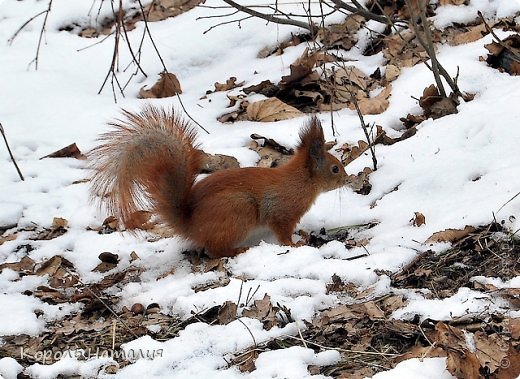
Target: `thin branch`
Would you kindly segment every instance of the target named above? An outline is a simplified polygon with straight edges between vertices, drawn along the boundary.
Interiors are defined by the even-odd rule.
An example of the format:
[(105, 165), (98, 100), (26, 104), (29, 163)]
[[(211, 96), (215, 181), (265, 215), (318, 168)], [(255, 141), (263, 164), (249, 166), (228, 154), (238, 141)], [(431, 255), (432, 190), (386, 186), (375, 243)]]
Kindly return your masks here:
[[(423, 18), (423, 9), (421, 6), (418, 11), (420, 14), (416, 15), (412, 13), (413, 8), (410, 0), (404, 0), (407, 6), (410, 14), (411, 25), (415, 35), (417, 39), (420, 44), (426, 51), (432, 63), (431, 67), (437, 87), (441, 96), (445, 99), (446, 95), (442, 81), (440, 77), (438, 68), (439, 64), (436, 58), (435, 48), (431, 42), (431, 33), (429, 24), (427, 21), (425, 15)], [(424, 36), (422, 35), (417, 22), (416, 17), (420, 17), (423, 27)], [(428, 35), (430, 35), (430, 39), (428, 39)]]
[(176, 94), (176, 95), (179, 102), (183, 110), (189, 119), (191, 120), (204, 131), (208, 134), (210, 134), (208, 130), (205, 128), (190, 115), (187, 111), (183, 103), (179, 93)]
[(141, 0), (137, 0), (140, 7), (143, 16), (143, 20), (145, 24), (145, 29), (156, 52), (165, 72), (169, 72), (168, 71), (160, 53), (153, 39), (148, 25), (148, 21), (146, 16), (145, 15), (145, 11), (143, 6)]
[(8, 44), (11, 45), (20, 32), (31, 22), (38, 17), (46, 13), (48, 11), (46, 10), (43, 11), (35, 15), (30, 18), (18, 28), (16, 32), (8, 39)]
[(114, 13), (116, 20), (115, 27), (116, 25), (114, 40), (114, 46), (111, 64), (106, 76), (98, 92), (99, 95), (101, 93), (109, 78), (111, 78), (111, 82), (112, 90), (115, 102), (117, 102), (117, 97), (115, 92), (114, 79), (118, 86), (122, 96), (124, 97), (124, 93), (122, 88), (117, 78), (116, 72), (117, 62), (119, 54), (119, 43), (121, 32), (121, 24), (123, 21), (123, 15), (122, 0), (120, 0), (119, 7), (117, 14), (114, 9)]
[(254, 17), (257, 17), (273, 23), (289, 25), (300, 27), (310, 31), (313, 34), (317, 32), (318, 28), (313, 24), (291, 19), (283, 19), (275, 16), (262, 13), (245, 6), (243, 6), (231, 0), (223, 0), (224, 2), (238, 10), (248, 14)]
[(24, 181), (24, 178), (19, 168), (13, 155), (7, 140), (4, 129), (2, 124), (0, 122), (0, 132), (2, 135), (9, 154), (12, 161), (16, 169), (21, 180)]
[[(457, 84), (443, 66), (439, 62), (436, 55), (432, 37), (430, 24), (426, 16), (425, 5), (420, 7), (419, 12), (419, 16), (423, 25), (424, 37), (420, 32), (419, 27), (415, 19), (415, 15), (410, 14), (413, 30), (419, 43), (425, 50), (432, 62), (432, 64), (430, 68), (434, 76), (439, 92), (442, 97), (447, 97), (440, 76), (444, 78), (456, 96), (460, 96), (461, 92)], [(411, 12), (412, 7), (411, 0), (405, 0), (406, 3)]]
[(45, 30), (48, 17), (49, 14), (52, 6), (52, 1), (54, 0), (49, 0), (47, 10), (44, 12), (45, 14), (42, 27), (41, 29), (37, 47), (36, 54), (35, 58), (29, 63), (29, 67), (34, 61), (35, 65), (35, 70), (38, 70), (39, 50), (40, 51), (41, 44)]
[(257, 347), (257, 343), (255, 338), (250, 328), (239, 318), (237, 318), (237, 322), (238, 321), (246, 328), (250, 335), (253, 341), (255, 348)]
[(64, 267), (67, 272), (72, 276), (89, 292), (117, 319), (135, 338), (140, 338), (128, 325), (110, 306), (97, 294), (87, 285), (83, 282), (78, 274), (72, 271), (65, 267)]
[(240, 29), (240, 26), (241, 22), (254, 17), (250, 15), (239, 19), (236, 19), (228, 21), (221, 22), (217, 24), (213, 25), (204, 31), (203, 30), (203, 34), (205, 34), (218, 27), (221, 26), (228, 24), (235, 23), (235, 22), (238, 23)]
[[(353, 103), (359, 118), (361, 126), (365, 135), (371, 155), (374, 171), (378, 170), (377, 169), (377, 160), (375, 152), (375, 146), (372, 140), (371, 140), (367, 125), (366, 124), (363, 115), (361, 111), (357, 100), (356, 95), (352, 90), (349, 90), (352, 103)], [(352, 83), (351, 81), (351, 85), (353, 85)]]
[[(125, 23), (126, 22), (122, 21), (122, 27), (125, 38), (125, 40), (127, 44), (128, 49), (132, 57), (133, 63), (134, 61), (137, 66), (137, 68), (136, 72), (140, 71), (143, 75), (144, 77), (148, 77), (149, 76), (145, 73), (140, 64), (140, 59), (137, 59), (135, 54), (130, 43), (130, 39), (129, 39)], [(122, 0), (120, 0), (120, 8), (122, 5)], [(144, 18), (144, 13), (143, 16)]]
[(92, 47), (102, 43), (114, 34), (114, 32), (111, 32), (111, 33), (103, 37), (101, 40), (97, 41), (96, 42), (82, 48), (75, 50), (78, 52), (82, 52), (80, 51), (86, 50)]
[(520, 56), (519, 49), (512, 47), (514, 46), (509, 46), (504, 43), (496, 34), (493, 30), (488, 24), (484, 18), (482, 13), (481, 12), (481, 11), (476, 12), (481, 19), (486, 29), (494, 38), (498, 44), (499, 44), (518, 58), (520, 58)]
[(344, 9), (352, 13), (361, 15), (367, 19), (369, 19), (385, 24), (389, 24), (390, 18), (383, 15), (378, 15), (368, 10), (362, 6), (356, 1), (351, 1), (356, 5), (354, 6), (350, 5), (341, 0), (331, 0), (338, 8)]

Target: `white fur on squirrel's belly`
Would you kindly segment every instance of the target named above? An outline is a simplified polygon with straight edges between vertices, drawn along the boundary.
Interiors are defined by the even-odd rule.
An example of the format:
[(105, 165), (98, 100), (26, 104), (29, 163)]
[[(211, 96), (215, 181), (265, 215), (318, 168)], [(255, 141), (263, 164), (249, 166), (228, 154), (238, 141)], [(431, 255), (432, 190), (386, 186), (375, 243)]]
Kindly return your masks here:
[(249, 247), (256, 246), (262, 241), (269, 243), (277, 244), (278, 242), (277, 238), (273, 233), (268, 227), (264, 225), (265, 226), (260, 226), (255, 228), (249, 232), (247, 236), (237, 247)]

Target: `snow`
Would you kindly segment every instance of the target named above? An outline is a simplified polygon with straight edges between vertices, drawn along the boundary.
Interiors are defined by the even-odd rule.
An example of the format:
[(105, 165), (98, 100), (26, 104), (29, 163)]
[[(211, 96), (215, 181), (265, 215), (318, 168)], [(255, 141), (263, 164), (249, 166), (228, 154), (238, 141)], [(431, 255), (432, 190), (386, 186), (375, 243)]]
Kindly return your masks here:
[(393, 378), (408, 379), (408, 378), (413, 379), (417, 378), (426, 379), (451, 379), (456, 378), (450, 374), (446, 368), (446, 358), (429, 358), (421, 360), (418, 358), (413, 358), (399, 363), (393, 370), (376, 374), (371, 378), (376, 379), (389, 379)]
[(0, 377), (2, 377), (6, 379), (13, 379), (17, 378), (17, 375), (23, 371), (23, 367), (13, 358), (9, 357), (5, 357), (0, 359)]
[(417, 314), (421, 316), (421, 320), (428, 318), (435, 320), (448, 320), (465, 315), (477, 315), (481, 313), (484, 308), (487, 311), (501, 313), (507, 312), (509, 305), (507, 301), (500, 299), (493, 299), (488, 295), (462, 287), (451, 297), (444, 299), (426, 299), (419, 295), (413, 299), (404, 307), (394, 312), (393, 317), (400, 319), (407, 319), (411, 320)]
[[(147, 335), (125, 345), (125, 351), (162, 351), (162, 356), (140, 358), (118, 371), (116, 377), (241, 378), (247, 376), (225, 362), (232, 354), (254, 346), (250, 332), (257, 344), (282, 335), (293, 335), (318, 312), (341, 301), (325, 289), (333, 274), (379, 294), (389, 290), (389, 277), (376, 275), (374, 269), (396, 271), (424, 249), (443, 250), (447, 244), (431, 246), (422, 242), (439, 230), (490, 223), (494, 216), (513, 230), (520, 229), (520, 197), (506, 204), (520, 189), (519, 112), (520, 78), (496, 71), (479, 60), (490, 37), (465, 45), (439, 48), (439, 59), (453, 76), (460, 67), (459, 87), (476, 95), (473, 101), (460, 104), (458, 114), (423, 122), (414, 137), (392, 146), (377, 146), (379, 169), (371, 175), (372, 192), (365, 197), (345, 188), (322, 195), (298, 226), (307, 231), (379, 221), (377, 226), (358, 235), (370, 239), (369, 245), (348, 250), (339, 242), (331, 242), (318, 249), (310, 247), (290, 248), (266, 240), (226, 263), (232, 278), (226, 286), (195, 292), (196, 285), (220, 280), (222, 273), (194, 273), (187, 258), (180, 253), (189, 245), (177, 237), (153, 241), (123, 233), (100, 235), (85, 228), (99, 226), (106, 216), (88, 201), (88, 184), (79, 182), (89, 175), (85, 162), (73, 159), (39, 159), (75, 141), (83, 153), (96, 145), (96, 135), (106, 130), (106, 122), (118, 116), (120, 107), (136, 111), (144, 102), (181, 109), (176, 99), (136, 100), (140, 87), (153, 85), (163, 67), (147, 39), (141, 63), (149, 78), (137, 75), (115, 105), (109, 85), (97, 95), (110, 64), (113, 38), (99, 44), (58, 29), (74, 21), (81, 25), (95, 25), (97, 9), (89, 14), (92, 1), (54, 0), (40, 54), (38, 71), (30, 63), (34, 56), (43, 18), (35, 19), (9, 46), (6, 42), (30, 16), (47, 8), (47, 2), (6, 0), (1, 2), (0, 29), (0, 119), (25, 180), (21, 182), (4, 147), (0, 147), (0, 226), (50, 227), (54, 216), (69, 220), (69, 232), (50, 241), (29, 241), (27, 232), (0, 245), (0, 262), (16, 262), (27, 253), (17, 247), (30, 242), (35, 249), (28, 254), (38, 262), (58, 254), (72, 262), (84, 283), (96, 282), (104, 276), (94, 271), (100, 253), (107, 250), (120, 256), (119, 271), (131, 266), (145, 269), (140, 282), (127, 283), (120, 291), (121, 305), (159, 303), (161, 310), (182, 318), (229, 300), (237, 302), (240, 294), (258, 288), (253, 301), (268, 294), (273, 301), (288, 307), (296, 322), (266, 332), (259, 321), (245, 318), (223, 325), (190, 324), (175, 338), (160, 343)], [(258, 157), (246, 147), (253, 131), (293, 147), (304, 118), (263, 124), (245, 121), (223, 126), (215, 119), (228, 110), (226, 93), (218, 92), (201, 99), (216, 81), (223, 82), (232, 75), (249, 85), (269, 79), (276, 83), (289, 72), (289, 65), (305, 50), (303, 45), (285, 49), (284, 55), (257, 58), (261, 49), (275, 46), (298, 29), (253, 19), (237, 24), (222, 25), (204, 34), (217, 21), (199, 18), (215, 12), (199, 7), (175, 18), (148, 25), (169, 70), (179, 77), (185, 109), (211, 132), (198, 135), (206, 152), (235, 155), (243, 167), (254, 165)], [(47, 277), (20, 276), (6, 268), (0, 275), (0, 308), (10, 312), (0, 312), (0, 336), (22, 334), (36, 335), (44, 331), (47, 323), (79, 310), (77, 305), (50, 305), (22, 293), (47, 284)], [(429, 318), (444, 320), (487, 309), (504, 312), (506, 305), (486, 294), (463, 288), (447, 299), (427, 299), (420, 294), (408, 293), (410, 303), (393, 313), (395, 318)], [(382, 125), (389, 135), (397, 135), (402, 127), (398, 118), (421, 112), (415, 99), (434, 80), (424, 64), (405, 69), (394, 83), (388, 111), (364, 119)], [(339, 358), (336, 351), (315, 352), (301, 347), (261, 353), (249, 378), (308, 377), (307, 365), (334, 364)], [(472, 1), (466, 6), (439, 8), (433, 22), (439, 27), (475, 19), (477, 9), (489, 17), (511, 15), (520, 10), (520, 0)], [(103, 371), (110, 360), (99, 356), (84, 361), (67, 355), (53, 365), (32, 364), (24, 373), (35, 378), (53, 378), (59, 375), (111, 376)], [(411, 359), (373, 378), (449, 378), (444, 357), (423, 360)], [(334, 115), (339, 145), (364, 139), (355, 111), (343, 110)], [(355, 65), (369, 74), (382, 64), (382, 54), (366, 58), (355, 48), (344, 56), (355, 60)], [(22, 368), (11, 358), (0, 359), (0, 376), (15, 377)], [(346, 167), (353, 174), (372, 164), (366, 155)], [(417, 229), (408, 222), (418, 210), (426, 216), (426, 224)], [(139, 22), (129, 36), (134, 46), (139, 42), (145, 25)], [(325, 126), (326, 140), (333, 140), (328, 113), (319, 115)], [(499, 287), (518, 287), (518, 278), (505, 283), (482, 279)], [(120, 49), (121, 68), (131, 60), (126, 49)], [(110, 13), (109, 2), (103, 2), (100, 18)], [(346, 259), (369, 251), (368, 256), (350, 261)], [(134, 250), (140, 258), (132, 263), (130, 255)], [(124, 83), (131, 70), (120, 74)]]

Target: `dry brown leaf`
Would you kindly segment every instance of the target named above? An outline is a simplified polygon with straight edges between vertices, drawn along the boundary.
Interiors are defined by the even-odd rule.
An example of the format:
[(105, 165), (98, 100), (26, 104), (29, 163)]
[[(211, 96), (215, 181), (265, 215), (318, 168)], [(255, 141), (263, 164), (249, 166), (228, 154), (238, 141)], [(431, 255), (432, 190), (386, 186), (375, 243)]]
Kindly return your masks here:
[(132, 229), (149, 230), (153, 228), (154, 224), (151, 220), (153, 213), (149, 211), (141, 210), (137, 210), (139, 211), (132, 212), (129, 216), (126, 222), (126, 226), (128, 229)]
[[(260, 158), (256, 165), (259, 167), (273, 168), (285, 164), (289, 160), (294, 152), (292, 149), (288, 149), (274, 140), (257, 134), (252, 134), (251, 136), (252, 140), (249, 146), (250, 149), (258, 153)], [(259, 140), (264, 142), (261, 144), (258, 142)]]
[(398, 363), (408, 359), (415, 358), (421, 358), (419, 359), (438, 357), (446, 357), (446, 351), (439, 347), (434, 347), (430, 346), (426, 347), (417, 345), (410, 350), (396, 359), (396, 363)]
[(84, 160), (86, 158), (81, 152), (77, 146), (75, 142), (63, 148), (45, 156), (44, 156), (39, 159), (50, 158), (72, 158)]
[(256, 369), (255, 364), (255, 362), (258, 357), (260, 353), (257, 349), (252, 349), (243, 354), (241, 354), (239, 358), (241, 358), (233, 362), (233, 363), (237, 365), (241, 373), (242, 372), (251, 372), (255, 370)]
[(16, 240), (18, 233), (14, 233), (4, 236), (0, 236), (0, 246), (4, 243), (10, 241)]
[(162, 72), (158, 81), (149, 89), (145, 89), (143, 86), (139, 92), (139, 98), (162, 98), (171, 97), (182, 93), (180, 83), (175, 74), (166, 72)]
[(36, 271), (36, 275), (41, 276), (43, 276), (47, 274), (50, 276), (54, 275), (57, 271), (61, 265), (64, 259), (60, 256), (54, 256), (41, 264), (39, 268)]
[(359, 15), (348, 15), (342, 24), (333, 24), (319, 30), (318, 34), (320, 41), (327, 49), (338, 48), (346, 50), (350, 50), (357, 42), (357, 32), (365, 21), (363, 17)]
[(119, 221), (113, 216), (110, 216), (105, 219), (100, 227), (94, 228), (89, 228), (92, 230), (96, 231), (100, 234), (109, 234), (114, 232), (119, 229), (118, 228)]
[(236, 83), (237, 79), (236, 77), (229, 77), (231, 78), (227, 79), (225, 83), (221, 83), (217, 82), (214, 83), (215, 88), (215, 92), (223, 91), (227, 91), (237, 87), (241, 86), (245, 83), (244, 82)]
[(501, 363), (500, 367), (496, 373), (496, 379), (517, 379), (520, 374), (520, 352), (515, 347), (510, 344), (507, 352), (507, 356)]
[(136, 252), (134, 251), (133, 250), (130, 254), (130, 262), (133, 262), (140, 259), (140, 258)]
[(68, 226), (68, 222), (66, 219), (58, 217), (54, 217), (53, 219), (52, 226), (50, 226), (54, 229), (62, 228), (66, 228)]
[(346, 185), (353, 189), (358, 194), (366, 195), (370, 193), (372, 187), (369, 181), (369, 177), (373, 170), (366, 166), (363, 170), (356, 175), (348, 175)]
[(396, 310), (402, 308), (407, 302), (404, 301), (402, 296), (398, 295), (393, 295), (387, 298), (386, 298), (381, 302), (380, 306), (386, 315), (390, 315), (392, 313)]
[(203, 152), (203, 156), (201, 173), (211, 173), (220, 170), (232, 168), (239, 168), (240, 166), (238, 161), (235, 157), (226, 155), (218, 154), (213, 155)]
[(220, 258), (212, 258), (214, 259), (209, 259), (204, 261), (204, 265), (202, 273), (203, 272), (209, 272), (211, 271), (224, 272), (226, 271), (225, 266), (225, 260)]
[(45, 286), (38, 286), (34, 292), (34, 296), (47, 303), (52, 304), (56, 304), (70, 301), (66, 296), (59, 291), (55, 289)]
[(445, 229), (444, 231), (440, 231), (432, 234), (424, 243), (427, 243), (449, 242), (453, 243), (465, 237), (476, 230), (473, 226), (466, 226), (463, 230), (457, 229)]
[(460, 379), (473, 378), (478, 378), (479, 374), (480, 364), (475, 354), (465, 348), (462, 352), (454, 351), (447, 351), (448, 357), (446, 362), (448, 371), (453, 375)]
[(425, 110), (429, 108), (436, 102), (440, 101), (441, 97), (437, 88), (434, 84), (429, 85), (431, 86), (426, 87), (423, 91), (423, 93), (419, 100), (419, 106)]
[(51, 287), (56, 288), (68, 288), (73, 286), (78, 283), (77, 276), (72, 274), (74, 267), (72, 263), (66, 259), (58, 255), (45, 261), (36, 269), (35, 274), (39, 276), (48, 275)]
[(425, 217), (422, 213), (418, 212), (416, 212), (415, 211), (414, 216), (410, 221), (414, 227), (419, 227), (425, 224)]
[(66, 227), (68, 223), (67, 219), (59, 218), (55, 217), (52, 224), (50, 228), (46, 228), (40, 231), (35, 235), (30, 237), (29, 239), (34, 240), (50, 240), (58, 237), (66, 233), (67, 231)]
[(448, 115), (457, 113), (457, 103), (450, 97), (445, 97), (447, 98), (442, 98), (438, 101), (431, 105), (430, 109), (425, 109), (425, 116), (430, 117), (437, 119)]
[(442, 322), (438, 322), (435, 327), (435, 332), (434, 341), (442, 347), (447, 352), (447, 368), (450, 373), (460, 379), (469, 378), (478, 378), (479, 376), (480, 363), (476, 355), (467, 348), (466, 339), (462, 331), (447, 325)]
[(345, 86), (354, 84), (362, 90), (366, 90), (368, 86), (368, 79), (363, 72), (354, 66), (347, 66), (349, 67), (337, 69), (334, 73), (334, 79), (337, 86)]
[(255, 93), (261, 94), (267, 97), (271, 97), (275, 95), (279, 90), (279, 88), (269, 80), (264, 80), (258, 84), (243, 88), (243, 92), (246, 94)]
[(459, 34), (455, 34), (449, 42), (454, 46), (468, 43), (476, 41), (480, 39), (487, 34), (486, 28), (484, 24), (480, 24), (478, 25), (467, 27), (467, 31)]
[(496, 333), (489, 336), (485, 333), (481, 331), (477, 331), (473, 336), (476, 350), (475, 353), (482, 367), (487, 367), (492, 374), (501, 367), (501, 363), (507, 357), (508, 349), (504, 349), (504, 342)]
[(268, 122), (272, 122), (289, 119), (301, 116), (303, 114), (299, 110), (287, 104), (276, 98), (270, 98), (251, 103), (247, 108), (247, 116), (250, 121)]
[(226, 325), (233, 321), (237, 318), (237, 308), (238, 310), (237, 304), (231, 301), (226, 301), (219, 310), (217, 318), (220, 325)]
[(512, 75), (520, 75), (520, 34), (513, 34), (501, 41), (494, 41), (490, 44), (485, 45), (486, 49), (491, 53), (487, 57), (486, 61), (490, 66), (506, 72)]
[(357, 145), (351, 145), (345, 144), (338, 150), (342, 152), (341, 162), (342, 160), (343, 165), (347, 165), (356, 159), (369, 149), (369, 144), (363, 140), (359, 140)]
[(269, 330), (276, 325), (277, 321), (276, 312), (277, 308), (272, 306), (270, 298), (266, 293), (263, 299), (259, 300), (255, 300), (253, 305), (248, 309), (243, 310), (242, 314), (244, 317), (248, 317), (256, 319), (262, 322), (264, 326), (264, 329)]
[(280, 86), (286, 87), (295, 82), (299, 81), (313, 72), (313, 69), (316, 63), (318, 56), (314, 53), (309, 53), (309, 49), (307, 47), (302, 54), (294, 63), (290, 65), (290, 74), (282, 77), (280, 82)]
[(386, 48), (383, 49), (383, 54), (386, 59), (390, 61), (394, 58), (398, 57), (404, 49), (407, 44), (415, 38), (415, 34), (410, 30), (408, 29), (398, 34), (392, 34), (384, 38)]
[(400, 68), (394, 65), (390, 64), (389, 63), (386, 67), (385, 74), (385, 78), (388, 82), (393, 81), (400, 75)]
[(391, 94), (391, 85), (386, 86), (378, 95), (373, 98), (363, 99), (358, 101), (358, 105), (362, 114), (365, 115), (381, 114), (388, 108), (389, 104), (389, 98)]
[(360, 303), (357, 304), (343, 305), (323, 311), (319, 316), (313, 320), (312, 324), (317, 327), (322, 328), (332, 323), (339, 322), (344, 322), (345, 320), (358, 319), (368, 316), (371, 319), (381, 319), (385, 317), (384, 313), (373, 300), (368, 302)]
[(7, 263), (0, 264), (0, 273), (3, 269), (7, 268), (20, 273), (32, 273), (34, 269), (35, 265), (35, 261), (28, 256), (24, 256), (21, 260), (17, 262)]

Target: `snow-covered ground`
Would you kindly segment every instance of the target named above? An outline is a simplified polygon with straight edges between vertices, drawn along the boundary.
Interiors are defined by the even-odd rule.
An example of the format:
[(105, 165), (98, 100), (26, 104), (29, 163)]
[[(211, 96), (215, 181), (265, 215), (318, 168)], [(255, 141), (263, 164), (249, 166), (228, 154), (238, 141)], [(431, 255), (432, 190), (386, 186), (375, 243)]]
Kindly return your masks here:
[[(89, 176), (85, 161), (73, 159), (38, 159), (75, 141), (83, 153), (96, 145), (96, 136), (107, 129), (106, 122), (118, 116), (121, 108), (137, 110), (146, 102), (181, 109), (176, 98), (137, 100), (140, 87), (153, 84), (163, 67), (147, 39), (141, 63), (149, 78), (137, 74), (115, 105), (110, 85), (97, 94), (111, 63), (113, 37), (102, 43), (59, 29), (71, 24), (95, 25), (98, 1), (88, 16), (92, 1), (53, 0), (40, 52), (37, 72), (33, 63), (43, 18), (39, 17), (22, 30), (10, 45), (7, 41), (27, 19), (48, 7), (45, 0), (0, 0), (0, 121), (26, 181), (20, 181), (2, 142), (0, 149), (0, 226), (50, 226), (54, 216), (69, 220), (69, 232), (50, 241), (34, 241), (30, 257), (38, 262), (58, 254), (71, 261), (85, 283), (98, 281), (103, 275), (93, 271), (103, 250), (118, 254), (121, 260), (117, 271), (134, 264), (145, 269), (140, 281), (122, 287), (122, 305), (159, 303), (161, 309), (184, 318), (196, 311), (238, 299), (239, 292), (260, 287), (255, 298), (265, 295), (290, 309), (296, 323), (266, 331), (258, 320), (243, 318), (224, 325), (191, 324), (172, 339), (161, 343), (146, 335), (126, 345), (125, 349), (163, 349), (162, 357), (140, 359), (120, 370), (117, 377), (212, 378), (268, 377), (305, 378), (308, 365), (332, 364), (340, 358), (335, 350), (316, 354), (310, 349), (295, 347), (261, 354), (252, 373), (243, 375), (235, 368), (228, 368), (224, 358), (253, 344), (246, 324), (258, 343), (274, 337), (295, 333), (320, 310), (338, 303), (339, 299), (325, 290), (333, 274), (362, 287), (374, 286), (380, 294), (389, 288), (389, 277), (376, 275), (374, 269), (396, 271), (423, 250), (447, 248), (447, 244), (432, 246), (423, 242), (436, 231), (490, 223), (494, 216), (513, 230), (520, 229), (520, 196), (507, 203), (520, 189), (520, 112), (520, 78), (490, 68), (478, 58), (488, 54), (483, 45), (492, 41), (491, 35), (467, 45), (439, 47), (439, 59), (453, 77), (460, 68), (459, 87), (476, 95), (473, 101), (460, 104), (457, 114), (421, 123), (414, 137), (394, 145), (377, 147), (379, 169), (370, 176), (371, 192), (366, 197), (345, 189), (323, 194), (298, 226), (307, 231), (379, 221), (377, 226), (364, 232), (370, 256), (354, 260), (344, 259), (366, 253), (363, 247), (347, 250), (341, 243), (331, 242), (318, 249), (310, 247), (288, 248), (265, 241), (227, 262), (232, 278), (226, 286), (195, 292), (195, 285), (219, 279), (218, 272), (194, 273), (182, 252), (188, 244), (176, 237), (153, 242), (121, 232), (103, 235), (85, 229), (99, 226), (106, 216), (88, 201), (88, 183), (77, 182)], [(247, 147), (252, 132), (271, 137), (285, 145), (294, 146), (304, 117), (275, 123), (238, 122), (230, 125), (218, 123), (217, 117), (229, 110), (225, 91), (203, 97), (208, 89), (234, 75), (247, 86), (269, 79), (274, 83), (289, 72), (289, 64), (302, 54), (305, 45), (286, 48), (284, 54), (257, 59), (258, 52), (267, 46), (274, 47), (298, 28), (272, 24), (256, 19), (221, 26), (203, 34), (221, 19), (199, 17), (218, 13), (206, 8), (196, 8), (177, 17), (148, 25), (168, 69), (177, 75), (183, 88), (182, 100), (188, 112), (211, 132), (198, 134), (206, 152), (234, 155), (243, 166), (253, 166), (259, 157)], [(20, 276), (5, 268), (0, 274), (0, 336), (23, 333), (36, 335), (45, 330), (46, 323), (78, 310), (78, 305), (50, 305), (22, 293), (47, 283), (46, 277)], [(405, 69), (393, 84), (389, 108), (384, 113), (366, 117), (366, 122), (375, 122), (393, 136), (400, 127), (399, 117), (422, 112), (416, 100), (433, 79), (425, 64)], [(469, 289), (462, 289), (451, 298), (436, 301), (416, 297), (394, 317), (418, 314), (440, 320), (480, 310), (491, 302)], [(447, 7), (435, 15), (435, 24), (442, 26), (475, 18), (478, 9), (488, 17), (512, 15), (520, 11), (520, 0), (471, 1), (469, 6)], [(65, 358), (52, 366), (32, 365), (24, 373), (43, 379), (63, 374), (94, 375), (108, 360), (101, 358), (87, 361)], [(411, 360), (373, 378), (421, 377), (450, 378), (443, 357), (423, 361)], [(364, 139), (356, 113), (347, 109), (334, 114), (338, 145)], [(0, 246), (0, 263), (20, 261), (25, 251), (14, 248), (24, 243), (24, 233)], [(367, 75), (384, 62), (381, 54), (367, 58), (355, 49), (346, 54)], [(13, 359), (0, 359), (0, 376), (12, 379), (21, 368)], [(370, 156), (361, 157), (346, 168), (351, 175), (371, 165)], [(128, 37), (137, 47), (145, 24), (138, 22)], [(426, 216), (426, 224), (416, 228), (409, 222), (417, 211)], [(327, 140), (332, 140), (329, 115), (321, 114)], [(131, 62), (127, 49), (120, 49), (120, 68)], [(494, 301), (497, 311), (507, 312), (505, 305)], [(120, 75), (124, 84), (134, 68)], [(109, 13), (109, 4), (105, 4), (100, 17)], [(133, 250), (141, 259), (130, 263)], [(44, 316), (36, 317), (36, 310), (43, 310)], [(210, 1), (211, 5), (224, 5), (219, 1)]]

